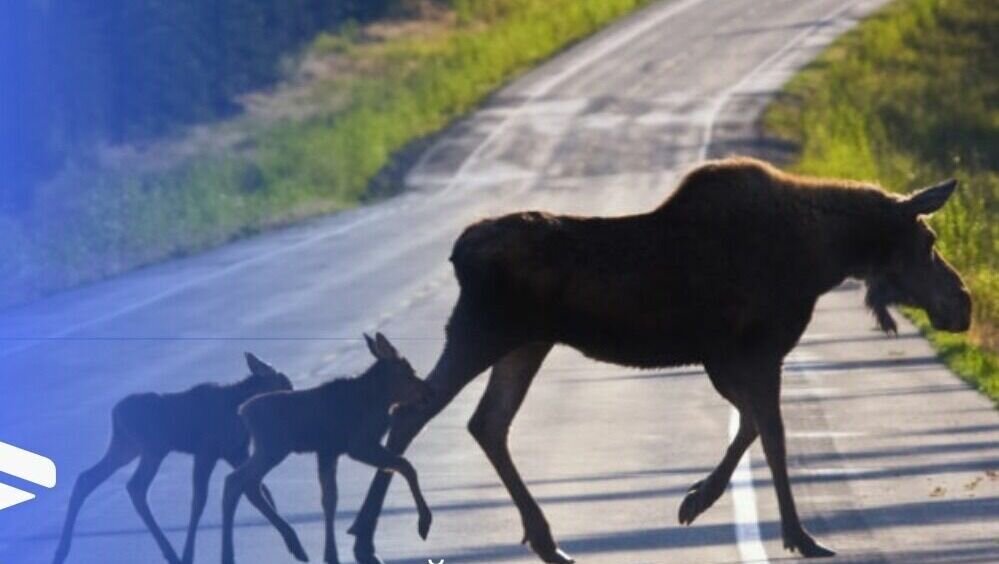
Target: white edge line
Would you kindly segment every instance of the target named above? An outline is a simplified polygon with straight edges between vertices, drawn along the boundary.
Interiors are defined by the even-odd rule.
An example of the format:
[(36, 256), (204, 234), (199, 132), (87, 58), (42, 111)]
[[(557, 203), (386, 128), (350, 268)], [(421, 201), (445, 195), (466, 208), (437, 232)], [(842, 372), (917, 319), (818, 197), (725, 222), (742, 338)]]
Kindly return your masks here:
[[(748, 448), (737, 465), (729, 484), (733, 499), (734, 526), (738, 550), (741, 562), (756, 562), (765, 563), (769, 561), (762, 541), (752, 475), (752, 467)], [(730, 440), (734, 439), (738, 431), (740, 423), (740, 415), (736, 409), (732, 408), (730, 416), (729, 429)]]

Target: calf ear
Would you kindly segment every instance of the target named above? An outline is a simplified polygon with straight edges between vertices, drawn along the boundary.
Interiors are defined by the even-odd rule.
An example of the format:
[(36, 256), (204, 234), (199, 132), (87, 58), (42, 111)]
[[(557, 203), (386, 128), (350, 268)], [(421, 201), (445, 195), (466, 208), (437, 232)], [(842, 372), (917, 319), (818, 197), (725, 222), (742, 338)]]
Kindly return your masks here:
[(372, 355), (376, 357), (376, 358), (380, 358), (377, 345), (374, 339), (366, 333), (363, 334), (367, 346)]
[(398, 352), (395, 348), (383, 334), (379, 332), (376, 335), (376, 347), (379, 352), (375, 355), (380, 358), (388, 360), (394, 360), (399, 358)]
[(958, 183), (956, 179), (949, 179), (938, 184), (920, 190), (914, 193), (902, 200), (902, 204), (905, 208), (907, 212), (913, 215), (921, 215), (930, 214), (940, 209), (947, 201), (956, 189)]
[(251, 373), (258, 376), (263, 376), (276, 374), (277, 372), (273, 367), (264, 362), (254, 355), (252, 353), (246, 352), (245, 357), (248, 367)]

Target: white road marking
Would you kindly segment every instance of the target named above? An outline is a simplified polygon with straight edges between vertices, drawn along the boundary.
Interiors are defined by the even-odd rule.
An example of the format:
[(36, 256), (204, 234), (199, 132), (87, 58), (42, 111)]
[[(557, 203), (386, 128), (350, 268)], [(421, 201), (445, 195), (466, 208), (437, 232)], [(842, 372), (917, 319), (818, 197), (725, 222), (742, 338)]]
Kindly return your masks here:
[(539, 98), (549, 93), (553, 88), (614, 51), (626, 45), (632, 40), (684, 10), (705, 0), (682, 0), (638, 25), (628, 28), (612, 37), (596, 43), (589, 53), (579, 57), (565, 68), (533, 88), (524, 101), (501, 122), (490, 133), (464, 160), (442, 192), (449, 193), (466, 180), (467, 173), (479, 160), (484, 151), (488, 148), (523, 115), (531, 111)]
[[(734, 472), (729, 485), (732, 494), (736, 539), (741, 562), (768, 562), (768, 558), (762, 542), (752, 475), (750, 454), (748, 449), (738, 464)], [(739, 412), (734, 407), (731, 411), (729, 427), (730, 440), (734, 438), (738, 431), (740, 420)]]
[(810, 468), (806, 467), (796, 470), (796, 472), (803, 475), (818, 476), (847, 476), (865, 474), (884, 470), (884, 468), (866, 467), (828, 467)]
[(786, 438), (811, 439), (838, 438), (854, 438), (869, 435), (865, 432), (831, 431), (804, 431), (802, 432), (790, 432), (786, 433)]
[(840, 6), (798, 34), (782, 47), (765, 59), (744, 76), (740, 80), (717, 97), (710, 110), (703, 142), (699, 148), (697, 162), (706, 161), (713, 138), (713, 132), (714, 126), (724, 107), (735, 94), (745, 88), (751, 87), (752, 82), (771, 66), (809, 37), (832, 20), (854, 7), (858, 2), (849, 2)]
[[(835, 396), (841, 392), (840, 388), (832, 387), (817, 387), (790, 387), (783, 389), (781, 395), (785, 398), (813, 398)], [(804, 372), (804, 368), (796, 368), (793, 373), (800, 374)]]

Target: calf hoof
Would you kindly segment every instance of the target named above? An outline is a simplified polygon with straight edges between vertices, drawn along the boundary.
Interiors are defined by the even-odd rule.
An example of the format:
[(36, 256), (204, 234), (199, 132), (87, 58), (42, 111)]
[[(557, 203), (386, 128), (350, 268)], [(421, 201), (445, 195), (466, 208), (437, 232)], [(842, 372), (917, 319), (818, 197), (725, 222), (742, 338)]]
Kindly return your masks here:
[(717, 499), (718, 495), (711, 495), (712, 492), (707, 491), (705, 485), (705, 480), (701, 480), (690, 487), (682, 502), (678, 512), (678, 519), (680, 524), (685, 525), (690, 525), (702, 513), (712, 505)]
[(426, 540), (428, 536), (431, 527), (432, 519), (432, 515), (429, 511), (420, 515), (418, 525), (418, 532), (422, 540)]
[(297, 560), (301, 562), (308, 562), (309, 558), (296, 534), (291, 536), (285, 540), (287, 549), (295, 558)]
[(356, 548), (354, 550), (354, 554), (357, 564), (384, 564), (384, 561), (379, 558), (373, 550), (360, 550)]
[(823, 546), (816, 541), (806, 532), (802, 530), (794, 534), (784, 534), (784, 545), (785, 549), (796, 552), (807, 558), (812, 558), (831, 557), (837, 554), (832, 550)]

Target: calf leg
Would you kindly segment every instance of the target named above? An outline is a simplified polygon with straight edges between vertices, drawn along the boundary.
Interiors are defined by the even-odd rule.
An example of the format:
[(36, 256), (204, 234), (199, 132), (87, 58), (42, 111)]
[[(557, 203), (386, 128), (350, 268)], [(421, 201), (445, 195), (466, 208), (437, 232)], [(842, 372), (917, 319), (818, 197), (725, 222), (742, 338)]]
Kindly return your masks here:
[(193, 491), (192, 504), (189, 523), (182, 561), (186, 564), (192, 563), (194, 558), (196, 531), (207, 500), (209, 481), (218, 459), (214, 455), (208, 454), (199, 454), (195, 456), (193, 475)]
[(419, 535), (425, 540), (428, 535), (432, 520), (432, 515), (420, 488), (416, 471), (411, 464), (404, 457), (392, 453), (377, 443), (371, 443), (354, 448), (349, 452), (350, 456), (356, 460), (376, 467), (385, 471), (397, 472), (405, 478), (410, 489), (419, 514), (418, 531)]
[(784, 547), (790, 550), (797, 551), (806, 557), (817, 557), (834, 556), (834, 552), (816, 542), (803, 527), (797, 513), (790, 486), (786, 463), (786, 450), (784, 428), (779, 404), (780, 388), (780, 362), (764, 368), (751, 379), (753, 387), (749, 390), (747, 406), (759, 432), (763, 447), (771, 472), (780, 510)]
[(78, 514), (85, 500), (98, 486), (109, 478), (113, 473), (133, 460), (138, 456), (139, 452), (131, 440), (115, 432), (112, 436), (111, 442), (105, 455), (99, 462), (79, 475), (73, 489), (63, 529), (53, 562), (57, 564), (61, 564), (67, 557), (71, 544), (73, 532)]
[[(249, 451), (248, 446), (229, 454), (225, 458), (228, 464), (234, 469), (236, 469), (247, 461), (249, 457)], [(260, 489), (262, 497), (273, 511), (277, 510), (276, 504), (269, 489), (265, 484), (261, 483)], [(256, 505), (252, 498), (248, 498), (255, 507)]]
[(152, 514), (148, 505), (147, 497), (149, 488), (166, 454), (159, 452), (145, 452), (141, 456), (139, 466), (127, 485), (127, 489), (136, 510), (154, 538), (166, 560), (172, 564), (179, 564), (180, 561)]
[(223, 564), (234, 564), (233, 529), (235, 511), (241, 496), (245, 494), (251, 502), (277, 529), (290, 552), (300, 561), (308, 561), (307, 556), (295, 532), (288, 523), (281, 518), (263, 496), (261, 492), (262, 480), (265, 475), (285, 458), (286, 454), (265, 456), (258, 449), (249, 459), (226, 478), (223, 496), (223, 525), (222, 558)]
[(336, 457), (328, 453), (322, 453), (317, 456), (318, 468), (318, 473), (322, 494), (322, 503), (325, 521), (325, 540), (324, 561), (330, 563), (339, 563), (336, 546), (334, 526), (337, 501), (337, 491), (336, 476), (337, 462)]
[[(444, 351), (426, 380), (432, 392), (432, 399), (419, 406), (409, 406), (398, 410), (395, 414), (387, 443), (390, 452), (401, 454), (429, 420), (446, 407), (464, 386), (503, 355), (504, 349), (497, 338), (484, 334), (468, 309), (467, 301), (459, 297), (459, 302), (449, 323)], [(384, 472), (377, 472), (360, 510), (348, 532), (355, 536), (354, 554), (359, 564), (378, 564), (382, 561), (375, 555), (373, 537), (379, 515), (386, 496), (392, 475)]]
[(573, 560), (558, 547), (552, 536), (548, 522), (539, 506), (527, 488), (512, 460), (508, 446), (509, 429), (542, 362), (552, 347), (552, 343), (534, 343), (520, 348), (507, 354), (494, 366), (487, 389), (469, 423), (469, 430), (481, 447), (497, 472), (519, 510), (525, 532), (523, 542), (529, 542), (532, 549), (545, 562), (567, 563)]

